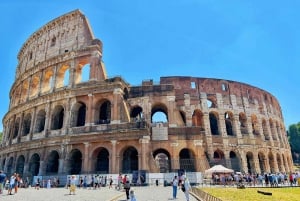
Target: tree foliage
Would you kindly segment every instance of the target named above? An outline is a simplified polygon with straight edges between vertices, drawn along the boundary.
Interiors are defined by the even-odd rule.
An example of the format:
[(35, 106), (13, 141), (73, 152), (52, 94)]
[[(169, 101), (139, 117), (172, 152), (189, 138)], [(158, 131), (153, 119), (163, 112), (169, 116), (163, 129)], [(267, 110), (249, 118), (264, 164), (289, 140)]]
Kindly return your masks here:
[(300, 152), (300, 121), (299, 123), (290, 125), (289, 128), (289, 142), (291, 146), (291, 150), (294, 156), (294, 154), (299, 154)]
[(3, 132), (0, 131), (0, 142), (2, 142)]

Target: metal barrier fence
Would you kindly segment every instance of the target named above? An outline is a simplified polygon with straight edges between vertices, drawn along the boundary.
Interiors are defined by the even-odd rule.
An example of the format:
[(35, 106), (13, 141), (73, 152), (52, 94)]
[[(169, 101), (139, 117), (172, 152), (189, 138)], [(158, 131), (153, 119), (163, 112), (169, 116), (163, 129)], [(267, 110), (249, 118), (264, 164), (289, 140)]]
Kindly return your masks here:
[(192, 187), (192, 192), (196, 198), (197, 200), (206, 201), (222, 201), (222, 200), (211, 195), (207, 193), (196, 187)]

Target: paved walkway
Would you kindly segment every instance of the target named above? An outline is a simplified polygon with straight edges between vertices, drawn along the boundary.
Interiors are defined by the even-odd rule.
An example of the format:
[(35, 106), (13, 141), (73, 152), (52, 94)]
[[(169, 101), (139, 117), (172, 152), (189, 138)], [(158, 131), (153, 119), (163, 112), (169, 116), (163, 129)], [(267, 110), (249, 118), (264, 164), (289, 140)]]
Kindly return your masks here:
[[(26, 201), (88, 201), (126, 201), (126, 197), (125, 192), (114, 190), (116, 189), (110, 189), (107, 187), (95, 190), (83, 189), (76, 189), (76, 195), (69, 195), (69, 190), (65, 188), (59, 188), (43, 189), (37, 190), (33, 188), (19, 189), (18, 193), (13, 195), (7, 195), (7, 190), (5, 190), (3, 194), (0, 194), (0, 200), (13, 201), (19, 200)], [(154, 186), (149, 186), (145, 187), (132, 187), (136, 195), (137, 201), (165, 201), (172, 200), (172, 187)], [(177, 201), (185, 201), (185, 197), (184, 193), (180, 190), (178, 191)], [(197, 201), (194, 197), (190, 195), (190, 201)]]

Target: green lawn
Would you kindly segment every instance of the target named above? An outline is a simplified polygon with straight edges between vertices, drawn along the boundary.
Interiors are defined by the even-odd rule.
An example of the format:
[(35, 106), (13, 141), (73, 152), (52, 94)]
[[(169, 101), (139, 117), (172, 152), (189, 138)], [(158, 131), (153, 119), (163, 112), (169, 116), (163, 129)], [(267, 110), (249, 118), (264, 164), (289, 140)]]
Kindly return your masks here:
[[(202, 190), (214, 196), (223, 200), (224, 201), (299, 201), (300, 199), (300, 188), (251, 188), (241, 189), (226, 187), (222, 188), (199, 188)], [(272, 196), (268, 195), (264, 195), (256, 192), (258, 191), (258, 190), (266, 192), (271, 192)]]

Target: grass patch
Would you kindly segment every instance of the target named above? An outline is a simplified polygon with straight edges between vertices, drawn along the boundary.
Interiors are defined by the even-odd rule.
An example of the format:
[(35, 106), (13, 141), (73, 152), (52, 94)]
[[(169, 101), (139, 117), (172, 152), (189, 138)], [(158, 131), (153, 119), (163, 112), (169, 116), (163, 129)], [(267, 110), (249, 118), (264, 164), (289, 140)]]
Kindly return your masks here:
[[(251, 188), (241, 189), (226, 187), (222, 188), (202, 188), (200, 189), (214, 196), (223, 200), (224, 201), (299, 201), (300, 199), (300, 188)], [(264, 195), (260, 193), (257, 193), (258, 190), (272, 193), (272, 196), (268, 195)]]

